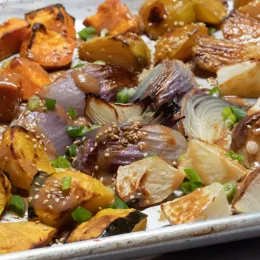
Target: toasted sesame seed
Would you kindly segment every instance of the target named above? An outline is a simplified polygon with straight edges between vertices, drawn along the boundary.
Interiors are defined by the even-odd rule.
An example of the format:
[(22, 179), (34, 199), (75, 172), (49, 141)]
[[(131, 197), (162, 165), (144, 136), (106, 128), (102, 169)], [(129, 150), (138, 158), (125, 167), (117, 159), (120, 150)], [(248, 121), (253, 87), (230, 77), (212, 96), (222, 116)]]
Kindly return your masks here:
[(47, 197), (49, 200), (51, 198), (51, 194), (48, 194)]
[(109, 153), (105, 153), (105, 157), (109, 157), (111, 155)]
[(48, 205), (48, 207), (49, 209), (53, 209), (52, 205)]
[(39, 198), (39, 195), (38, 194), (34, 196), (34, 198), (35, 200)]
[(48, 231), (48, 228), (47, 227), (43, 227), (43, 229), (44, 231)]
[(34, 183), (39, 186), (40, 186), (40, 183), (36, 182)]
[(55, 202), (59, 202), (61, 200), (59, 198), (55, 198)]
[(33, 197), (28, 197), (28, 202), (31, 202), (33, 199)]
[(48, 203), (48, 199), (47, 199), (43, 201), (43, 203), (44, 205)]
[(79, 198), (79, 196), (76, 196), (77, 201)]
[(38, 220), (34, 222), (37, 224), (40, 224), (40, 221)]

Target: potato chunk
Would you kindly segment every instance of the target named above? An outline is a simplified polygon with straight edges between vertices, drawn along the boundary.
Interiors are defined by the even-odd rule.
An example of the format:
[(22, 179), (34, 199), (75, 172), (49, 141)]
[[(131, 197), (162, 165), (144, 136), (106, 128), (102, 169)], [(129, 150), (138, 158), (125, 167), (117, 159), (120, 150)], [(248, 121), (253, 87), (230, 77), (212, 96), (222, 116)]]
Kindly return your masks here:
[(25, 128), (15, 126), (8, 129), (4, 132), (0, 152), (0, 168), (9, 174), (10, 178), (12, 184), (22, 189), (29, 190), (32, 181), (35, 175), (39, 169), (43, 170), (49, 173), (55, 172), (55, 168), (51, 164), (45, 151), (43, 145), (39, 142), (37, 137), (32, 133), (24, 129)]
[(48, 245), (51, 241), (54, 236), (57, 232), (57, 229), (41, 224), (37, 224), (33, 222), (20, 222), (12, 223), (0, 223), (0, 255), (10, 253), (23, 251), (35, 248), (43, 247)]
[(107, 29), (109, 35), (114, 36), (118, 34), (122, 34), (128, 32), (139, 33), (141, 29), (139, 18), (138, 16), (132, 14), (126, 5), (119, 0), (104, 0), (106, 1), (99, 6), (96, 14), (92, 16), (86, 18), (82, 23), (86, 26), (90, 26), (95, 28), (99, 35), (103, 29)]
[(191, 168), (195, 170), (199, 175), (205, 185), (211, 184), (215, 182), (223, 183), (231, 181), (236, 181), (240, 179), (246, 175), (247, 171), (242, 165), (235, 161), (227, 157), (224, 150), (215, 145), (211, 145), (194, 139), (192, 139), (189, 143), (187, 152), (185, 154), (179, 165), (179, 170), (184, 172), (184, 169)]
[(250, 16), (251, 17), (256, 19), (260, 19), (259, 15), (260, 11), (260, 0), (255, 0), (251, 1), (247, 4), (243, 6), (241, 6), (238, 10), (243, 13)]
[(151, 61), (150, 52), (148, 47), (141, 37), (135, 34), (131, 33), (119, 35), (112, 37), (101, 37), (95, 38), (86, 42), (82, 42), (79, 48), (79, 55), (80, 59), (92, 62), (99, 60), (105, 61), (108, 64), (117, 65), (127, 69), (131, 71), (135, 71), (139, 72), (143, 69), (149, 66)]
[(122, 234), (144, 230), (146, 226), (147, 216), (139, 211), (132, 209), (104, 209), (99, 211), (95, 216), (88, 221), (81, 224), (70, 234), (66, 241), (68, 243), (87, 240), (96, 238), (100, 237), (104, 237)]
[(6, 176), (5, 176), (1, 170), (0, 171), (0, 218), (1, 216), (1, 215), (9, 201), (11, 197), (11, 185), (9, 181)]
[(33, 95), (37, 92), (41, 90), (44, 86), (49, 84), (50, 82), (48, 74), (40, 65), (34, 62), (24, 58), (15, 58), (11, 60), (11, 61), (7, 66), (3, 73), (13, 73), (20, 74), (21, 76), (21, 87), (23, 95), (23, 100), (27, 100)]
[(21, 44), (23, 40), (29, 32), (29, 25), (25, 20), (17, 18), (12, 18), (10, 19), (3, 23), (5, 24), (0, 25), (0, 47), (1, 45), (0, 52), (0, 60), (2, 60), (14, 54), (19, 52)]
[(30, 32), (27, 36), (21, 45), (20, 54), (21, 57), (27, 58), (39, 64), (47, 70), (57, 69), (62, 68), (67, 66), (71, 63), (74, 49), (76, 45), (76, 41), (72, 38), (67, 35), (61, 34), (52, 30), (47, 29), (43, 24), (35, 23)]
[(225, 192), (222, 185), (218, 183), (214, 183), (209, 186), (202, 188), (200, 188), (189, 194), (185, 196), (163, 204), (160, 206), (163, 212), (169, 221), (173, 224), (181, 224), (188, 223), (196, 221), (217, 218), (232, 215)]
[(219, 89), (221, 96), (236, 96), (244, 98), (258, 98), (260, 95), (260, 62), (251, 60), (250, 61), (246, 61), (232, 65), (221, 67), (217, 72), (217, 76), (219, 85)]
[(185, 174), (172, 167), (163, 160), (158, 157), (153, 157), (140, 160), (135, 162), (129, 165), (125, 166), (121, 166), (118, 168), (116, 180), (116, 190), (121, 199), (123, 199), (126, 203), (133, 199), (137, 199), (140, 207), (144, 207), (153, 205), (161, 202), (167, 198), (172, 192), (179, 188), (184, 178)]
[[(35, 178), (31, 186), (30, 193), (31, 203), (30, 201), (31, 212), (34, 211), (33, 215), (29, 214), (29, 218), (38, 219), (43, 223), (56, 227), (59, 227), (72, 221), (71, 213), (79, 206), (83, 207), (93, 213), (95, 213), (106, 206), (114, 202), (114, 194), (112, 189), (105, 186), (100, 181), (80, 172), (74, 171), (62, 171), (64, 172), (59, 172), (49, 175), (43, 172), (39, 173)], [(71, 178), (71, 188), (66, 191), (62, 190), (62, 181), (64, 177)]]
[(253, 2), (255, 0), (234, 0), (234, 8), (238, 8), (242, 6), (246, 5), (250, 2)]
[(171, 59), (169, 60), (177, 59), (185, 61), (189, 60), (192, 56), (192, 47), (195, 46), (197, 38), (204, 34), (204, 36), (208, 35), (208, 29), (205, 25), (201, 23), (196, 23), (198, 24), (193, 24), (187, 25), (183, 27), (174, 29), (173, 31), (166, 34), (161, 37), (157, 42), (155, 48), (155, 64), (165, 59)]
[(17, 113), (20, 103), (22, 99), (21, 82), (21, 78), (19, 75), (13, 74), (1, 75), (0, 73), (0, 122), (8, 123), (12, 121), (15, 117)]

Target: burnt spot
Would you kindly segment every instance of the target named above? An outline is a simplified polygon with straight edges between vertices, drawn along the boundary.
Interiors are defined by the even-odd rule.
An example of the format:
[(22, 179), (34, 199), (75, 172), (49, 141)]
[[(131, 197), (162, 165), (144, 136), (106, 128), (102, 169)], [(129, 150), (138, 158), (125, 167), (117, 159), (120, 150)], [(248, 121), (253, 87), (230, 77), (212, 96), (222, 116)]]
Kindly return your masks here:
[(62, 13), (60, 9), (56, 17), (57, 22), (58, 21), (60, 21), (64, 23), (64, 19), (65, 21), (63, 13)]
[(162, 4), (155, 6), (151, 9), (148, 19), (149, 23), (152, 23), (154, 25), (160, 25), (164, 20), (165, 12), (164, 5)]

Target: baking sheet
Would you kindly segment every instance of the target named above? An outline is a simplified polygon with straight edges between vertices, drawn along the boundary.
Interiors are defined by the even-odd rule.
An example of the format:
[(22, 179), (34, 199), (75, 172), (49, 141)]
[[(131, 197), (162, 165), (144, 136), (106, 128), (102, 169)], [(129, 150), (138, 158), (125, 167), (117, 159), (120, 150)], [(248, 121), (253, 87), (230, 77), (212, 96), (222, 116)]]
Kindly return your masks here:
[[(144, 211), (148, 216), (148, 220), (147, 231), (82, 242), (64, 245), (58, 245), (51, 247), (33, 250), (0, 256), (0, 260), (11, 260), (15, 259), (24, 260), (32, 260), (81, 259), (127, 259), (154, 254), (180, 250), (190, 248), (254, 237), (260, 235), (260, 213), (241, 215), (219, 219), (197, 222), (191, 224), (176, 226), (169, 226), (168, 221), (159, 221), (160, 215), (160, 208), (158, 206), (147, 209)], [(95, 13), (97, 6), (104, 0), (75, 0), (71, 1), (35, 0), (0, 0), (0, 23), (11, 17), (23, 17), (25, 13), (51, 4), (60, 3), (64, 4), (69, 13), (76, 18), (76, 27), (77, 31), (81, 30), (84, 26), (80, 23), (87, 15)], [(137, 12), (142, 0), (124, 0), (133, 12)], [(2, 221), (21, 221), (25, 219), (18, 219), (12, 215), (6, 215)], [(210, 86), (206, 79), (197, 79), (198, 83), (204, 87)], [(154, 44), (146, 38), (146, 40), (151, 47)]]

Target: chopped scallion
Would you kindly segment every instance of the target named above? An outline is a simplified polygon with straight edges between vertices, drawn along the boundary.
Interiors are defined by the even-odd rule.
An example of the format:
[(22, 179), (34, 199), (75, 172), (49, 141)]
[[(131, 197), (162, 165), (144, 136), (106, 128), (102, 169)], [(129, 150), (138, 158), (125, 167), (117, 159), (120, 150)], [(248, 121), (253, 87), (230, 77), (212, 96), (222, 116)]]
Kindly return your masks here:
[(93, 64), (102, 65), (106, 65), (106, 63), (104, 61), (100, 60), (93, 62)]
[(114, 199), (114, 204), (106, 207), (106, 208), (121, 209), (127, 209), (129, 208), (127, 204), (118, 197), (116, 195)]
[(73, 144), (66, 149), (66, 153), (70, 159), (71, 158), (72, 158), (76, 156), (77, 148), (75, 144)]
[(77, 113), (76, 109), (71, 106), (70, 106), (68, 110), (68, 114), (71, 119), (74, 120), (77, 118)]
[(54, 110), (56, 105), (56, 100), (54, 99), (47, 98), (45, 101), (45, 105), (48, 111), (49, 110)]
[(61, 156), (58, 156), (56, 159), (51, 161), (54, 167), (56, 168), (60, 168), (65, 169), (70, 168), (70, 162), (65, 158)]
[(73, 137), (79, 137), (83, 136), (88, 133), (89, 130), (87, 126), (67, 126), (65, 129), (68, 135), (72, 136)]
[(128, 101), (130, 97), (130, 95), (127, 89), (128, 88), (125, 88), (123, 89), (119, 92), (117, 94), (117, 103), (123, 103), (123, 104), (128, 102)]
[(101, 127), (101, 125), (91, 125), (88, 129), (89, 132), (96, 129)]
[(197, 172), (193, 169), (190, 169), (186, 168), (185, 170), (184, 168), (184, 172), (186, 173), (188, 179), (192, 182), (197, 182), (202, 183), (202, 181), (200, 177)]
[(188, 182), (184, 182), (181, 186), (181, 190), (186, 194), (190, 194), (191, 193), (197, 189), (202, 187), (203, 186), (201, 182), (197, 182), (189, 181)]
[(18, 195), (12, 195), (9, 206), (9, 209), (14, 212), (18, 215), (20, 216), (24, 216), (26, 208), (24, 199)]
[(231, 106), (232, 111), (233, 113), (236, 117), (237, 122), (239, 121), (247, 115), (246, 111), (240, 108), (235, 106)]
[(100, 37), (105, 37), (107, 35), (108, 31), (105, 27), (104, 30), (103, 28), (100, 34)]
[(231, 107), (225, 107), (222, 111), (222, 115), (225, 120), (227, 119), (230, 114), (232, 114), (232, 110)]
[(60, 188), (64, 191), (68, 191), (67, 190), (71, 189), (71, 182), (72, 178), (70, 177), (64, 177), (62, 180), (62, 187)]
[(209, 27), (209, 32), (212, 36), (216, 31), (216, 29), (212, 27)]
[(78, 222), (81, 223), (87, 221), (90, 217), (91, 219), (92, 213), (82, 207), (78, 207), (77, 209), (72, 212), (72, 218)]
[(178, 159), (178, 160), (180, 163), (183, 158), (185, 154), (181, 154)]
[(40, 104), (40, 97), (35, 95), (33, 95), (29, 100), (27, 105), (27, 109), (31, 111), (35, 111), (39, 106)]
[(240, 162), (238, 163), (243, 163), (244, 159), (245, 158), (241, 155), (237, 154), (232, 151), (230, 151), (226, 153), (226, 155), (227, 157), (232, 159), (233, 160)]
[(152, 154), (145, 155), (144, 158), (147, 158), (155, 157), (159, 156), (155, 153), (150, 153)]
[(223, 186), (225, 192), (228, 200), (231, 200), (233, 198), (237, 188), (237, 183), (235, 182), (226, 182), (228, 183), (224, 183)]
[(90, 27), (85, 27), (85, 28), (78, 32), (79, 37), (83, 40), (86, 41), (91, 39), (95, 37), (97, 33), (95, 29), (96, 28)]
[(215, 87), (210, 90), (210, 94), (213, 96), (218, 97), (220, 96), (219, 88), (217, 87)]
[(86, 65), (83, 63), (79, 63), (77, 64), (73, 67), (72, 66), (73, 69), (78, 68), (80, 68)]

